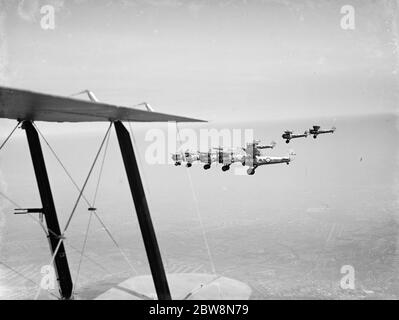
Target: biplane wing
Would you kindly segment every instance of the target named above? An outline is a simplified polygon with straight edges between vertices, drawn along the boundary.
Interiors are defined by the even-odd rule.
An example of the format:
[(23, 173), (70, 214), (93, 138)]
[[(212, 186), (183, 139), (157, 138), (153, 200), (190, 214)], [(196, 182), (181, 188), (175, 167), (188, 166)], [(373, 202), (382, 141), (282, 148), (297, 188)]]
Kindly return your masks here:
[(97, 102), (86, 101), (68, 97), (64, 97), (4, 87), (0, 87), (0, 118), (4, 118), (20, 120), (45, 121), (50, 122), (91, 122), (114, 121), (151, 122), (166, 122), (170, 121), (179, 122), (204, 122), (206, 121), (196, 119), (149, 111)]
[[(15, 119), (24, 123), (21, 127), (26, 133), (42, 204), (42, 209), (26, 209), (42, 212), (47, 225), (48, 235), (53, 264), (56, 270), (61, 298), (66, 299), (71, 299), (73, 295), (73, 284), (63, 241), (63, 235), (68, 227), (77, 205), (83, 194), (83, 191), (90, 176), (91, 170), (81, 191), (75, 207), (71, 214), (67, 224), (61, 233), (47, 172), (38, 132), (32, 121), (62, 122), (85, 122), (112, 121), (103, 140), (92, 167), (93, 168), (107, 136), (109, 137), (111, 125), (114, 126), (127, 176), (141, 231), (158, 299), (163, 300), (171, 300), (171, 295), (149, 210), (133, 145), (131, 139), (133, 134), (129, 132), (121, 121), (144, 122), (205, 122), (196, 119), (137, 109), (124, 107), (91, 101), (85, 101), (67, 97), (63, 97), (16, 89), (0, 87), (0, 118)], [(18, 124), (7, 139), (11, 136), (19, 124)]]

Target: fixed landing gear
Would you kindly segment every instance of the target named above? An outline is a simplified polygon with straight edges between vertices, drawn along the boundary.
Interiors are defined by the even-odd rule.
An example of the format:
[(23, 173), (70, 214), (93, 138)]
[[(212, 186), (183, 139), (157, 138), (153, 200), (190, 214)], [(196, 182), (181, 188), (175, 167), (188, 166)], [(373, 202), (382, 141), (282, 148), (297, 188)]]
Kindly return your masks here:
[(188, 168), (190, 168), (192, 165), (192, 163), (187, 163), (186, 166)]
[(247, 170), (247, 174), (250, 175), (254, 175), (255, 173), (255, 168), (250, 168)]
[(175, 166), (180, 166), (182, 164), (179, 162), (175, 162)]
[(210, 164), (206, 164), (202, 167), (206, 170), (207, 170), (211, 168), (211, 165)]
[(229, 165), (225, 165), (222, 167), (222, 171), (227, 171), (231, 168), (230, 167)]
[(317, 135), (313, 135), (313, 138), (316, 139), (317, 137)]
[(288, 138), (285, 142), (288, 144), (290, 141)]

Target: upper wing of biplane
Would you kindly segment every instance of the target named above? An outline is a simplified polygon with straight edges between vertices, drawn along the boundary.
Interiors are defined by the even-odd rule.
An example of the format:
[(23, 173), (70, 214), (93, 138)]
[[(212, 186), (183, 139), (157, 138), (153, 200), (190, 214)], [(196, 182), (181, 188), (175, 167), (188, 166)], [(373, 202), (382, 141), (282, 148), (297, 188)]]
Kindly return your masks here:
[(180, 122), (204, 122), (206, 121), (196, 119), (149, 111), (97, 102), (87, 101), (67, 97), (63, 97), (11, 88), (0, 87), (0, 118), (4, 118), (20, 120), (24, 120), (56, 122), (90, 122), (113, 121), (152, 122), (165, 122), (169, 121)]

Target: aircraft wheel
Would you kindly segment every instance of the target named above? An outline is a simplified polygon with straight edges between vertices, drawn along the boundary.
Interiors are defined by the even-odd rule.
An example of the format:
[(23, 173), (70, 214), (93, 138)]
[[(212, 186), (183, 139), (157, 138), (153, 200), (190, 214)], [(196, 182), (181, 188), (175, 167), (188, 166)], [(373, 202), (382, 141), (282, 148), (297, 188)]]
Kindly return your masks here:
[(191, 163), (187, 163), (186, 166), (187, 167), (189, 168), (193, 165)]
[(226, 165), (227, 166), (223, 166), (222, 168), (222, 171), (227, 171), (231, 168), (230, 167)]
[(247, 170), (247, 174), (250, 175), (254, 175), (255, 171), (255, 169), (251, 168)]
[(205, 164), (203, 168), (206, 170), (210, 169), (211, 166), (208, 164), (206, 164), (206, 166)]
[(287, 145), (290, 141), (291, 140), (286, 140)]
[(316, 139), (317, 137), (317, 135), (314, 135), (313, 138)]
[(245, 162), (242, 162), (242, 166), (245, 166)]
[(178, 161), (177, 163), (176, 161), (175, 166), (177, 166), (181, 165)]

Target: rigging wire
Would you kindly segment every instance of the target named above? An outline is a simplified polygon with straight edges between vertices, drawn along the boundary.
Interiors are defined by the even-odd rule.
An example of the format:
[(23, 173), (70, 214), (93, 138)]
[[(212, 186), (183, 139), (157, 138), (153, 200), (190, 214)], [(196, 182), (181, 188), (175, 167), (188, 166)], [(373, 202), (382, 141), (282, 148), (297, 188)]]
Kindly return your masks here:
[[(98, 214), (96, 209), (92, 212), (100, 223), (105, 231), (121, 254), (125, 261), (135, 274), (137, 275), (139, 274), (130, 261), (121, 247), (112, 235), (112, 234)], [(55, 151), (44, 136), (37, 127), (36, 128), (40, 135), (47, 145), (52, 153), (63, 169), (66, 174), (67, 175), (78, 192), (81, 192), (80, 188), (58, 156)], [(89, 201), (86, 196), (82, 193), (82, 197), (83, 199), (89, 207), (95, 207)], [(100, 183), (98, 179), (94, 201), (95, 201), (97, 195), (99, 183)], [(108, 145), (110, 136), (110, 134), (107, 139), (106, 150), (108, 149)], [(105, 159), (103, 158), (102, 167), (104, 163)], [(100, 171), (102, 172), (102, 168)], [(105, 158), (105, 153), (104, 156)]]
[[(43, 230), (46, 235), (46, 238), (51, 232), (51, 234), (55, 235), (57, 234), (50, 229), (46, 227), (41, 220), (37, 218), (30, 213), (27, 213), (28, 217), (39, 224)], [(86, 255), (84, 255), (84, 257), (107, 273), (111, 272), (108, 270), (98, 262)], [(27, 277), (21, 273), (13, 269), (9, 266), (4, 263), (5, 262), (0, 262), (2, 264), (7, 267), (11, 270), (18, 274), (22, 277), (31, 281), (38, 285), (39, 288), (40, 286), (41, 285), (37, 283)], [(21, 207), (17, 202), (13, 200), (2, 192), (0, 190), (0, 195), (4, 198), (9, 202), (17, 207)], [(73, 250), (78, 253), (82, 253), (81, 251), (72, 245), (66, 242), (65, 241), (65, 245)], [(58, 298), (60, 298), (58, 296), (49, 291), (50, 294)]]
[[(2, 261), (0, 261), (1, 266), (2, 265), (24, 279), (40, 287), (40, 284), (26, 276), (20, 272)], [(0, 190), (0, 195), (12, 204), (17, 205), (15, 206), (20, 207), (18, 204), (2, 192)], [(3, 147), (17, 127), (18, 127), (19, 123), (18, 124), (11, 133), (1, 146), (0, 149)], [(39, 219), (39, 221), (41, 226), (47, 237), (48, 234), (45, 228)], [(58, 299), (58, 296), (53, 293), (49, 291), (49, 293)], [(27, 214), (32, 218), (35, 219), (31, 214)]]
[[(61, 166), (76, 188), (79, 192), (79, 194), (91, 208), (93, 208), (98, 192), (104, 164), (105, 161), (106, 151), (108, 147), (110, 135), (110, 126), (105, 137), (107, 137), (106, 141), (106, 145), (104, 155), (101, 166), (99, 178), (97, 182), (95, 196), (94, 194), (93, 204), (90, 203), (83, 193), (85, 185), (81, 190), (79, 187), (54, 150), (37, 127), (36, 128), (43, 139)], [(95, 210), (91, 211), (99, 221), (103, 228), (114, 244), (119, 251), (126, 262), (137, 276), (138, 272), (134, 267), (119, 244), (117, 242), (105, 224), (99, 216)], [(53, 261), (57, 252), (58, 252), (61, 241), (59, 241), (55, 251), (53, 255), (52, 260)], [(103, 142), (97, 155), (96, 160), (101, 151), (105, 138), (104, 138)], [(94, 162), (91, 170), (91, 172), (95, 164)], [(68, 224), (64, 231), (65, 234)], [(87, 178), (85, 184), (86, 184), (88, 179)], [(76, 210), (76, 204), (75, 207)]]
[[(85, 250), (88, 238), (91, 222), (93, 214), (93, 211), (89, 211), (90, 213), (88, 223), (82, 248), (82, 254), (81, 254), (75, 279), (75, 280), (73, 284), (73, 290), (72, 295), (74, 294), (77, 286), (77, 282), (79, 278), (81, 267), (82, 262), (83, 258), (83, 254)], [(106, 156), (107, 154), (110, 136), (110, 133), (107, 138), (102, 161), (96, 186), (95, 193), (93, 199), (92, 204), (89, 208), (95, 208), (95, 205), (98, 192), (101, 179), (104, 165)]]
[(15, 126), (11, 132), (6, 138), (0, 146), (0, 150), (4, 147), (13, 134), (20, 124), (20, 122), (18, 122), (16, 126)]
[[(26, 276), (17, 270), (13, 268), (7, 264), (2, 261), (0, 261), (0, 265), (2, 265), (13, 272), (17, 275), (26, 280), (40, 287), (40, 284), (35, 281), (32, 279)], [(48, 291), (49, 294), (53, 296), (57, 299), (59, 299), (59, 297), (55, 294), (50, 291)]]
[(101, 164), (98, 178), (97, 182), (94, 196), (92, 202), (92, 207), (96, 206), (95, 205), (98, 193), (101, 180), (104, 166), (105, 161), (108, 149), (110, 137), (110, 133), (107, 138), (107, 139), (104, 151), (103, 158)]
[(88, 238), (90, 226), (91, 224), (93, 214), (90, 211), (90, 213), (87, 226), (84, 240), (82, 248), (82, 253), (80, 256), (77, 272), (75, 278), (75, 280), (73, 284), (72, 297), (74, 294), (77, 286), (77, 282), (79, 278), (80, 272), (81, 267), (83, 258), (83, 254), (85, 250)]
[[(122, 249), (116, 241), (102, 220), (98, 215), (95, 208), (95, 210), (91, 211), (85, 238), (85, 240), (83, 245), (82, 254), (86, 246), (89, 229), (90, 224), (93, 213), (103, 227), (106, 232), (115, 245), (119, 250), (121, 254), (129, 266), (134, 272), (136, 274), (138, 274), (137, 270), (133, 266), (128, 258)], [(96, 201), (103, 171), (106, 156), (108, 148), (110, 136), (109, 134), (106, 144), (104, 152), (103, 160), (102, 161), (96, 188), (91, 207), (94, 208)], [(77, 283), (80, 271), (80, 267), (82, 262), (82, 257), (81, 257), (77, 273), (76, 279), (74, 283), (74, 290), (75, 290)]]
[[(56, 233), (49, 228), (46, 227), (42, 221), (34, 216), (30, 213), (27, 213), (28, 217), (39, 224), (47, 237), (49, 234), (56, 235), (58, 235)], [(97, 262), (88, 256), (85, 255), (85, 259), (86, 258), (94, 264), (101, 268), (101, 269), (107, 273), (111, 272), (108, 270), (98, 262)], [(12, 204), (19, 208), (21, 207), (18, 203), (13, 200), (2, 192), (0, 190), (0, 195), (7, 200)], [(65, 244), (73, 250), (79, 253), (80, 255), (81, 251), (71, 244), (70, 244), (66, 242)]]
[[(49, 265), (52, 265), (62, 243), (64, 242), (65, 238), (65, 233), (68, 229), (74, 215), (76, 211), (78, 205), (82, 197), (83, 192), (86, 187), (90, 177), (92, 173), (98, 158), (109, 134), (113, 123), (111, 122), (102, 141), (99, 149), (96, 154), (95, 158), (90, 168), (89, 172), (79, 193), (79, 195), (74, 205), (71, 213), (63, 230), (63, 231), (59, 237), (57, 246), (56, 247), (52, 255)], [(35, 297), (35, 301), (38, 298), (41, 290), (41, 288), (39, 288)]]
[[(187, 167), (186, 170), (194, 202), (195, 206), (195, 210), (199, 221), (203, 239), (207, 252), (213, 274), (216, 278), (211, 281), (212, 282), (221, 277), (217, 275), (215, 263), (210, 248), (209, 243), (204, 226), (202, 216), (200, 211), (198, 199), (195, 190), (190, 171)], [(178, 139), (180, 142), (182, 141), (177, 121), (176, 124), (176, 128)], [(219, 286), (218, 285), (220, 299), (221, 297), (221, 291)], [(192, 290), (186, 297), (188, 298), (193, 292)]]
[(109, 134), (113, 123), (111, 122), (102, 141), (99, 149), (97, 153), (84, 183), (80, 191), (79, 195), (77, 199), (70, 215), (64, 228), (63, 234), (67, 231), (74, 215), (76, 211), (78, 205), (82, 197), (83, 192), (86, 187), (91, 175), (96, 163), (100, 153)]

